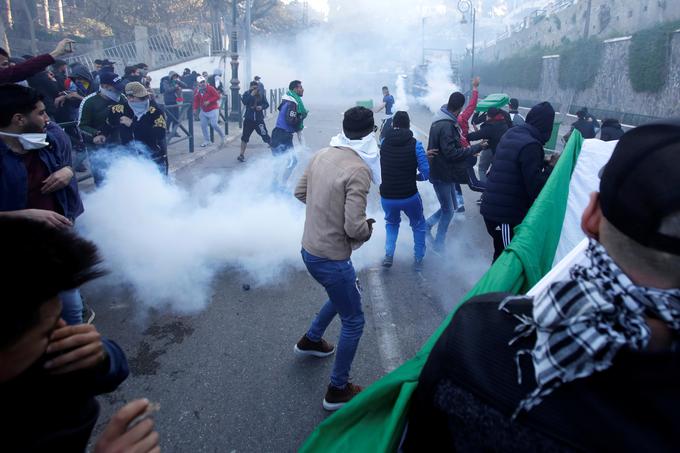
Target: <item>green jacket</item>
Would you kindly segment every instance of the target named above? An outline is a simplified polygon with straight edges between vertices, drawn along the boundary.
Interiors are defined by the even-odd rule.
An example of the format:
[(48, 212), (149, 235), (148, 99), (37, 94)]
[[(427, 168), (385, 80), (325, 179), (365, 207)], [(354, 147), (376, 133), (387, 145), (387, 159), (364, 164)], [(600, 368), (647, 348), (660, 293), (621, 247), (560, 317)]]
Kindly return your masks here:
[(105, 126), (110, 107), (118, 103), (122, 103), (126, 102), (126, 98), (122, 95), (117, 103), (101, 95), (97, 92), (86, 97), (81, 103), (79, 111), (78, 124), (84, 138), (87, 143), (92, 143), (93, 137), (103, 130)]

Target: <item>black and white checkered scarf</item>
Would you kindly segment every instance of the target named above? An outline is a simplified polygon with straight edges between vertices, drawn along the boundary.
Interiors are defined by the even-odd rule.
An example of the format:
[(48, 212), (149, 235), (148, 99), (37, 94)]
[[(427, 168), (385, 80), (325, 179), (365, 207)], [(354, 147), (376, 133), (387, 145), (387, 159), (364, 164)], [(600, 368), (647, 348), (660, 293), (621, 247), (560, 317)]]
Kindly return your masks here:
[[(516, 329), (518, 336), (509, 343), (535, 333), (537, 337), (534, 349), (518, 351), (517, 357), (519, 370), (519, 357), (524, 354), (531, 355), (534, 366), (537, 388), (520, 403), (512, 418), (524, 410), (529, 410), (541, 403), (543, 399), (563, 383), (569, 382), (609, 368), (614, 357), (621, 348), (626, 347), (635, 350), (645, 350), (650, 338), (650, 330), (644, 318), (651, 317), (664, 321), (673, 331), (680, 332), (680, 289), (662, 290), (637, 286), (621, 270), (597, 241), (591, 240), (586, 253), (591, 262), (588, 267), (578, 265), (571, 268), (571, 280), (554, 283), (542, 294), (534, 298), (529, 297), (533, 304), (533, 316), (512, 314), (522, 322)], [(506, 298), (500, 305), (501, 310), (509, 312), (506, 306), (510, 300), (527, 299), (526, 295)]]

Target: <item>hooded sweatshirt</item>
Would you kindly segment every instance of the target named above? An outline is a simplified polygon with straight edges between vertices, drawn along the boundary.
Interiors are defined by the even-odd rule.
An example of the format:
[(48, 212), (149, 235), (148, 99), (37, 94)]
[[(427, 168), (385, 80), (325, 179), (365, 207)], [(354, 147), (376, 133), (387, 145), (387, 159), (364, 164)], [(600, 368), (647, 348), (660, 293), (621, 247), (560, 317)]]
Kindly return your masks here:
[(481, 150), (481, 146), (464, 147), (461, 140), (461, 132), (456, 118), (447, 109), (445, 104), (434, 116), (429, 132), (428, 149), (438, 149), (439, 153), (431, 160), (430, 175), (431, 181), (468, 183), (467, 168), (469, 164), (466, 159)]
[(526, 119), (526, 124), (509, 129), (502, 137), (497, 147), (495, 158), (488, 177), (487, 188), (484, 194), (480, 213), (486, 220), (513, 225), (521, 223), (529, 209), (545, 184), (550, 171), (544, 171), (544, 145), (551, 137), (555, 113), (550, 103), (544, 102), (533, 107)]

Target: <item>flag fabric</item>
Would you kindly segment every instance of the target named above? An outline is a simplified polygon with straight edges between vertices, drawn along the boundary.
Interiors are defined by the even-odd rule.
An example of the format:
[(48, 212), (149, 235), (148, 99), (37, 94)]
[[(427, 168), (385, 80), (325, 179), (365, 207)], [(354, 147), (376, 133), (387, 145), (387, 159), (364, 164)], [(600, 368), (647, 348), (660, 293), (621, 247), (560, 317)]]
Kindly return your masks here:
[(411, 397), (416, 387), (420, 373), (434, 345), (450, 322), (456, 311), (465, 301), (477, 295), (492, 292), (525, 293), (543, 277), (551, 268), (560, 237), (566, 209), (571, 176), (577, 161), (583, 142), (582, 136), (575, 130), (556, 166), (542, 191), (522, 223), (516, 227), (512, 242), (489, 270), (448, 316), (417, 354), (397, 369), (371, 385), (340, 410), (320, 424), (301, 447), (301, 452), (328, 453), (336, 452), (369, 453), (396, 451), (401, 439)]

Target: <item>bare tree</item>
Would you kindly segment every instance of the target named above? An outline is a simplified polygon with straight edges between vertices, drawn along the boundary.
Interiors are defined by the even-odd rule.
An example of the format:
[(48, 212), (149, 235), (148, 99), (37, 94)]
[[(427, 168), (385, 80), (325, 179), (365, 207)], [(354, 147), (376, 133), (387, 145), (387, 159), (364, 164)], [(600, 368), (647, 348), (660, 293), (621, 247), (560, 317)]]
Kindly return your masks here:
[(5, 13), (4, 17), (6, 21), (5, 23), (7, 27), (12, 28), (13, 26), (13, 18), (11, 4), (11, 0), (4, 0), (3, 4), (4, 6), (4, 13)]
[(63, 0), (56, 0), (57, 6), (57, 21), (59, 25), (60, 31), (63, 27), (64, 23), (63, 4)]
[(31, 50), (34, 55), (38, 53), (36, 36), (35, 29), (35, 21), (27, 0), (20, 0), (26, 19), (27, 25), (29, 29), (30, 38), (31, 44)]
[(10, 52), (10, 48), (9, 43), (7, 36), (5, 22), (5, 17), (0, 17), (0, 47), (4, 48), (8, 53)]
[(49, 6), (49, 0), (43, 0), (43, 15), (45, 28), (50, 31), (51, 27), (50, 13)]

